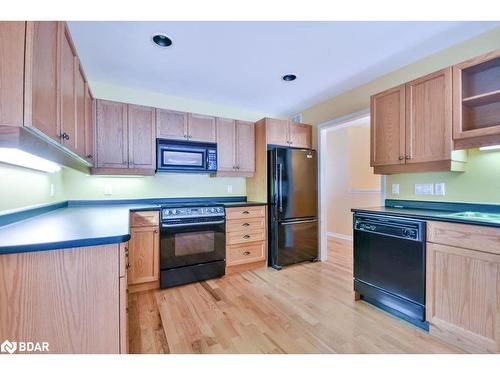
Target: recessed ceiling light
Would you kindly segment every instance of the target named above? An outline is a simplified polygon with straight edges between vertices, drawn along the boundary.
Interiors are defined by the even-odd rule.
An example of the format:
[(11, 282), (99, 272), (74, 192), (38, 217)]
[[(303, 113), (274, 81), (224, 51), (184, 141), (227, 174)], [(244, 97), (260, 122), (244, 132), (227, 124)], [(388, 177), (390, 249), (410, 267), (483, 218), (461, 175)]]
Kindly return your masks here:
[(163, 34), (155, 34), (152, 38), (153, 42), (160, 47), (168, 47), (172, 45), (172, 41), (170, 38)]
[(297, 78), (296, 75), (292, 74), (287, 74), (282, 77), (283, 80), (289, 82), (289, 81), (293, 81)]

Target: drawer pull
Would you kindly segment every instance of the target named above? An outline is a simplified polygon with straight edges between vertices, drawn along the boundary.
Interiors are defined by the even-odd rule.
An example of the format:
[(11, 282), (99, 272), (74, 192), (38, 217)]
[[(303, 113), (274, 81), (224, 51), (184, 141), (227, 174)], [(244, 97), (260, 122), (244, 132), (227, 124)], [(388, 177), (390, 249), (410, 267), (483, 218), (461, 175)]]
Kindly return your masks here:
[(250, 213), (250, 212), (245, 210), (246, 211), (244, 211), (241, 213), (246, 215)]
[(243, 223), (242, 226), (247, 227), (251, 225), (248, 223)]
[(246, 252), (242, 252), (244, 253), (242, 254), (246, 256), (251, 254), (250, 253), (249, 251), (244, 251)]
[(244, 235), (243, 237), (244, 239), (248, 239), (252, 236), (248, 235)]

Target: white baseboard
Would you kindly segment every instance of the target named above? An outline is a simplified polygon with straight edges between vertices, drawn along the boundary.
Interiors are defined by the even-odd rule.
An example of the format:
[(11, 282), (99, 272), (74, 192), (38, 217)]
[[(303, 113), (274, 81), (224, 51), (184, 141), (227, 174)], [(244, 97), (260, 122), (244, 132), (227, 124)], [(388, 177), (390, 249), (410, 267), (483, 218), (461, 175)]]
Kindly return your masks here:
[(353, 239), (353, 237), (351, 236), (338, 233), (332, 232), (327, 232), (327, 236), (330, 237), (336, 238), (348, 241), (352, 241)]

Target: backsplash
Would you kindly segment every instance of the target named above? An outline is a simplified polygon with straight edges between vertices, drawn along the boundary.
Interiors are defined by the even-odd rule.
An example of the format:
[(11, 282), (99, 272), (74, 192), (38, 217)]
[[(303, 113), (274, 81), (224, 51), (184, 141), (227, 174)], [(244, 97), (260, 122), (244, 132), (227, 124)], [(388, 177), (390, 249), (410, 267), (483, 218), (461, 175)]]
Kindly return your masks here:
[[(386, 198), (392, 199), (435, 201), (479, 203), (487, 203), (500, 204), (500, 151), (480, 151), (477, 149), (469, 150), (469, 155), (466, 172), (446, 172), (403, 174), (387, 176), (386, 181)], [(436, 184), (439, 183), (445, 183), (445, 195), (415, 195), (415, 184)], [(392, 184), (399, 184), (400, 194), (392, 194)]]

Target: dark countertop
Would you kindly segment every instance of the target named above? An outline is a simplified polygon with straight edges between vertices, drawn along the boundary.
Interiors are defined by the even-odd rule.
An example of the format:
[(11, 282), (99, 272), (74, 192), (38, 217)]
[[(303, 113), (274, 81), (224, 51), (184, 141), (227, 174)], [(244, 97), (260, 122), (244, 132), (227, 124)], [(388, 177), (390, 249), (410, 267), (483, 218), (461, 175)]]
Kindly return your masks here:
[(217, 202), (215, 198), (206, 198), (205, 201), (194, 199), (187, 199), (183, 202), (177, 199), (114, 200), (104, 201), (71, 201), (39, 206), (25, 210), (14, 210), (0, 214), (0, 255), (3, 254), (100, 245), (125, 242), (130, 239), (130, 211), (160, 210), (160, 206), (198, 205), (218, 203), (228, 207), (238, 207), (263, 205), (267, 203), (248, 201), (243, 201), (235, 199)]
[(352, 208), (351, 211), (354, 212), (378, 214), (412, 218), (424, 220), (429, 220), (460, 223), (474, 225), (496, 227), (500, 227), (500, 222), (485, 221), (480, 219), (470, 218), (460, 218), (444, 216), (451, 214), (460, 212), (471, 211), (490, 213), (500, 213), (500, 206), (492, 205), (473, 204), (463, 203), (452, 203), (426, 202), (408, 201), (386, 200), (386, 206), (382, 206), (362, 208)]

